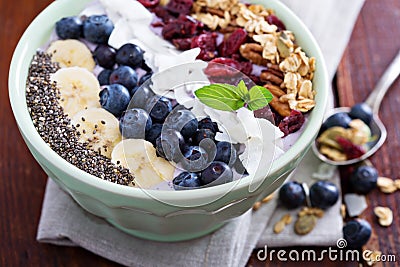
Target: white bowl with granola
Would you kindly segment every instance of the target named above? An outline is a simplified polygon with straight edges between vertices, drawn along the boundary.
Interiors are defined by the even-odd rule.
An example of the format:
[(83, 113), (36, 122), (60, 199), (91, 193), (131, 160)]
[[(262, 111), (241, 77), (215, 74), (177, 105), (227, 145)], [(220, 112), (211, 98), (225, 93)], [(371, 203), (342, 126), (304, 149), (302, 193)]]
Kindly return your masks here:
[[(130, 234), (153, 240), (168, 241), (191, 239), (213, 231), (229, 220), (246, 212), (257, 201), (270, 194), (279, 187), (305, 154), (319, 130), (328, 98), (328, 79), (322, 55), (317, 43), (305, 26), (290, 10), (278, 1), (269, 1), (266, 7), (259, 5), (245, 5), (235, 1), (200, 1), (180, 0), (184, 5), (176, 5), (175, 0), (162, 7), (157, 1), (73, 1), (60, 0), (53, 3), (34, 20), (22, 37), (16, 49), (10, 69), (9, 89), (12, 108), (22, 135), (33, 155), (50, 177), (85, 209)], [(146, 111), (135, 99), (135, 93), (147, 87), (161, 97), (168, 108), (178, 103), (183, 111), (168, 111), (169, 116), (159, 119), (159, 114), (147, 109), (147, 116), (153, 121), (150, 126), (145, 123), (142, 137), (138, 137), (138, 127), (126, 127), (128, 112), (122, 112), (107, 102), (114, 95), (101, 96), (113, 85), (105, 84), (101, 87), (94, 80), (104, 68), (99, 62), (99, 54), (94, 62), (83, 57), (73, 58), (65, 47), (85, 46), (92, 54), (96, 50), (95, 39), (87, 37), (69, 41), (67, 45), (54, 35), (54, 24), (64, 17), (75, 16), (82, 13), (87, 17), (106, 14), (114, 26), (105, 46), (111, 47), (118, 53), (125, 44), (132, 43), (144, 50), (143, 61), (135, 70), (139, 79), (151, 69), (153, 75), (149, 81), (129, 89), (134, 97), (123, 107), (142, 116)], [(197, 153), (204, 154), (200, 144), (200, 134), (209, 134), (210, 125), (217, 126), (211, 138), (217, 148), (223, 143), (235, 144), (235, 162), (239, 161), (247, 169), (238, 176), (239, 168), (220, 158), (215, 165), (229, 170), (230, 176), (222, 182), (204, 170), (192, 170), (182, 177), (182, 162), (162, 149), (160, 144), (171, 140), (160, 135), (156, 138), (148, 136), (150, 129), (156, 124), (166, 126), (169, 135), (183, 134), (186, 152), (179, 146), (186, 160)], [(215, 101), (204, 96), (210, 94), (209, 84), (221, 86), (221, 75), (233, 69), (221, 67), (223, 63), (240, 70), (241, 77), (234, 82), (233, 102), (225, 101), (225, 108), (214, 105)], [(189, 128), (175, 130), (172, 117), (179, 112), (196, 117), (195, 136)], [(68, 86), (61, 87), (70, 80), (76, 85), (86, 82), (78, 98)], [(237, 83), (245, 80), (249, 91), (243, 91)], [(181, 7), (188, 16), (178, 16), (176, 8)], [(87, 94), (87, 88), (97, 87), (96, 94)], [(176, 190), (180, 187), (200, 187), (190, 190)], [(117, 62), (110, 73), (124, 64)], [(197, 70), (205, 70), (202, 74), (193, 78)], [(195, 82), (195, 86), (187, 87), (185, 82)], [(146, 160), (140, 161), (138, 155), (148, 156)], [(175, 25), (181, 25), (185, 30), (177, 30)], [(39, 47), (45, 52), (36, 52)], [(266, 120), (272, 116), (277, 120)], [(90, 121), (100, 118), (99, 122)]]

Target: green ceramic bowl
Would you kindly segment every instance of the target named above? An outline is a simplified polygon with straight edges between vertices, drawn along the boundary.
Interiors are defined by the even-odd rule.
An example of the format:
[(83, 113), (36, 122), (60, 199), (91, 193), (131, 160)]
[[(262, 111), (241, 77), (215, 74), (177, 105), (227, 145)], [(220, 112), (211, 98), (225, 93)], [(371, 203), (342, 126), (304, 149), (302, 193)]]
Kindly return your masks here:
[(204, 235), (218, 228), (230, 219), (239, 216), (251, 208), (254, 203), (278, 188), (297, 165), (311, 145), (320, 127), (328, 98), (329, 82), (323, 57), (317, 43), (307, 28), (294, 13), (277, 0), (261, 1), (254, 1), (273, 9), (290, 30), (294, 32), (298, 42), (308, 54), (316, 58), (317, 66), (313, 82), (317, 92), (316, 105), (309, 117), (305, 128), (298, 140), (287, 152), (273, 163), (271, 167), (258, 177), (246, 177), (237, 181), (213, 187), (188, 191), (166, 191), (144, 190), (119, 185), (99, 179), (71, 165), (49, 148), (36, 131), (29, 115), (25, 98), (25, 86), (30, 62), (37, 49), (46, 43), (53, 29), (55, 22), (63, 17), (78, 14), (91, 0), (59, 0), (54, 2), (38, 15), (24, 33), (17, 46), (12, 59), (9, 75), (9, 93), (12, 109), (21, 133), (32, 154), (47, 174), (83, 208), (91, 213), (103, 218), (121, 230), (141, 238), (163, 241), (173, 241), (190, 239)]

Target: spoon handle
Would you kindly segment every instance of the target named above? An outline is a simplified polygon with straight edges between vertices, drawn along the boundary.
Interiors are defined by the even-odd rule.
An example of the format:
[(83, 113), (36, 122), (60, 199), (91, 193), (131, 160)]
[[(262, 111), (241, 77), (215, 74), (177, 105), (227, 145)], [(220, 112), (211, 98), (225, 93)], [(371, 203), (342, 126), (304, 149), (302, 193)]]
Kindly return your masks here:
[(376, 85), (374, 89), (368, 97), (365, 102), (365, 103), (371, 107), (374, 114), (378, 113), (382, 100), (385, 94), (396, 79), (400, 73), (400, 50), (384, 73)]

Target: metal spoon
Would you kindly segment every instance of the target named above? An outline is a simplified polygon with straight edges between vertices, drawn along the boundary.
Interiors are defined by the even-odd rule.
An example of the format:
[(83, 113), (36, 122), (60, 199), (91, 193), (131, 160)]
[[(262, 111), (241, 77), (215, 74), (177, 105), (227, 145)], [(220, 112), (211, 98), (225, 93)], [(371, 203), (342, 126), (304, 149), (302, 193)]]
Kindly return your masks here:
[[(352, 164), (357, 163), (366, 159), (372, 155), (381, 147), (385, 140), (387, 136), (387, 131), (383, 123), (379, 118), (378, 114), (381, 102), (385, 94), (396, 79), (400, 73), (400, 50), (395, 58), (386, 70), (376, 85), (374, 89), (368, 97), (365, 102), (371, 108), (373, 113), (373, 117), (371, 121), (369, 126), (371, 130), (372, 135), (377, 137), (372, 141), (367, 144), (370, 149), (364, 154), (359, 158), (343, 161), (334, 161), (328, 158), (324, 155), (320, 153), (317, 147), (316, 141), (313, 143), (312, 148), (316, 156), (323, 161), (330, 164), (335, 165), (348, 165)], [(326, 118), (336, 113), (348, 112), (352, 109), (349, 107), (340, 107), (333, 109), (327, 114)]]

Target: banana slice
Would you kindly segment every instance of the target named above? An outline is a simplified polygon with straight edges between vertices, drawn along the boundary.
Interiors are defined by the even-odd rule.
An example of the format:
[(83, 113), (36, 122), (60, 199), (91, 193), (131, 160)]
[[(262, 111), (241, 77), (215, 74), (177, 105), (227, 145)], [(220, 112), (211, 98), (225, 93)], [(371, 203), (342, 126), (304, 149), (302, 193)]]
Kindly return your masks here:
[(113, 150), (117, 143), (121, 142), (121, 135), (119, 129), (119, 123), (117, 119), (109, 112), (102, 108), (91, 108), (89, 109), (85, 109), (75, 114), (71, 121), (75, 126), (80, 134), (79, 141), (84, 142), (89, 142), (88, 147), (96, 151), (98, 151), (103, 155), (111, 159), (111, 154)]
[(68, 67), (76, 66), (85, 68), (92, 72), (96, 65), (91, 52), (85, 44), (77, 40), (71, 39), (65, 40), (59, 40), (52, 42), (47, 50), (47, 53), (51, 54), (51, 58), (53, 62), (58, 62), (61, 68)]
[(147, 189), (152, 187), (165, 181), (172, 181), (175, 168), (171, 163), (164, 159), (156, 156), (156, 151), (151, 143), (142, 139), (127, 139), (123, 140), (115, 146), (112, 152), (111, 157), (112, 162), (118, 164), (118, 163), (127, 168), (135, 175), (135, 186), (140, 188)]
[(94, 107), (100, 107), (99, 98), (100, 86), (98, 81), (94, 74), (84, 68), (78, 67), (61, 68), (51, 76), (51, 80), (56, 82), (61, 94), (60, 104), (63, 108), (65, 113), (71, 117), (81, 110)]

